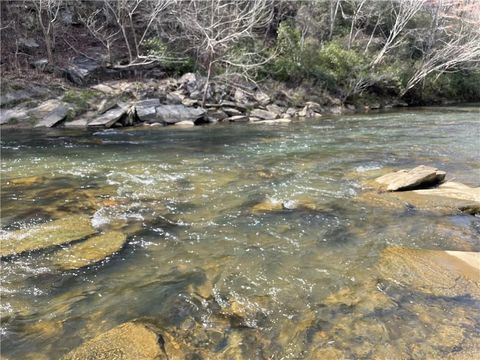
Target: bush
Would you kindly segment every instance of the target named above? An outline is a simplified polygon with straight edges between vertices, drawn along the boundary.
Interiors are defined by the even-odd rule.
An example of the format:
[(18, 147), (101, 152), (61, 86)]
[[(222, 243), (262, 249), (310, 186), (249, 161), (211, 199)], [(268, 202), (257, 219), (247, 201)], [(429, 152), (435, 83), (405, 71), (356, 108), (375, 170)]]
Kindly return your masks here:
[(187, 72), (191, 72), (195, 70), (194, 61), (189, 57), (186, 58), (178, 56), (167, 44), (157, 37), (149, 38), (145, 42), (146, 53), (149, 57), (161, 59), (161, 64), (164, 70), (173, 75), (181, 75)]

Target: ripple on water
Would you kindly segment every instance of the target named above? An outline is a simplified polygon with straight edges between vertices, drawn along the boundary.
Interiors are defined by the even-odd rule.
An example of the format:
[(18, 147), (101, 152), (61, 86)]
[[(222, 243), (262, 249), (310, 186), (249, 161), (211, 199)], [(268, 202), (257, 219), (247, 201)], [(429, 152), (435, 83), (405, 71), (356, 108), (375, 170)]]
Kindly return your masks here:
[[(8, 231), (72, 214), (87, 213), (97, 231), (119, 230), (129, 237), (125, 248), (107, 261), (75, 271), (63, 272), (51, 267), (51, 249), (32, 253), (2, 262), (2, 355), (21, 359), (34, 352), (55, 358), (77, 346), (80, 342), (136, 318), (147, 318), (174, 334), (179, 344), (188, 343), (203, 353), (228, 358), (447, 358), (479, 346), (474, 337), (480, 326), (479, 303), (467, 298), (432, 296), (382, 275), (378, 268), (379, 255), (387, 245), (442, 250), (478, 250), (478, 221), (469, 217), (441, 217), (413, 209), (382, 209), (354, 201), (362, 189), (360, 180), (386, 168), (401, 168), (421, 163), (442, 167), (454, 176), (476, 182), (474, 171), (479, 169), (472, 156), (479, 145), (474, 130), (478, 124), (477, 114), (405, 111), (400, 113), (342, 117), (267, 129), (245, 126), (200, 128), (190, 132), (108, 130), (60, 137), (2, 133), (2, 225)], [(42, 181), (13, 189), (6, 181), (37, 175)]]

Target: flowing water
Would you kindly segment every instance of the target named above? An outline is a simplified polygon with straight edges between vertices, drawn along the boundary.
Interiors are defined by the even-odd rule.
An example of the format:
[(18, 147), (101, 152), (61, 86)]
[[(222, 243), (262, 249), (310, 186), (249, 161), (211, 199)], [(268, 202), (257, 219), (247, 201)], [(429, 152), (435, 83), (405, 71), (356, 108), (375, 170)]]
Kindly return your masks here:
[[(477, 187), (480, 181), (480, 113), (475, 108), (410, 109), (398, 112), (326, 118), (277, 126), (255, 125), (220, 125), (190, 129), (162, 128), (132, 128), (92, 132), (61, 130), (2, 130), (2, 232), (13, 231), (74, 214), (88, 214), (98, 231), (116, 228), (128, 235), (127, 245), (118, 253), (97, 264), (77, 270), (61, 271), (51, 265), (51, 249), (4, 259), (2, 266), (2, 355), (10, 359), (56, 359), (90, 338), (132, 319), (148, 319), (176, 334), (177, 339), (222, 358), (267, 359), (339, 358), (354, 359), (425, 359), (454, 357), (468, 349), (479, 350), (480, 302), (471, 297), (435, 297), (384, 279), (377, 266), (380, 252), (388, 246), (397, 245), (415, 248), (479, 251), (480, 218), (468, 215), (445, 216), (413, 209), (386, 209), (355, 201), (362, 190), (362, 175), (372, 170), (430, 165), (446, 170), (449, 178)], [(281, 204), (308, 204), (296, 209), (282, 209)]]

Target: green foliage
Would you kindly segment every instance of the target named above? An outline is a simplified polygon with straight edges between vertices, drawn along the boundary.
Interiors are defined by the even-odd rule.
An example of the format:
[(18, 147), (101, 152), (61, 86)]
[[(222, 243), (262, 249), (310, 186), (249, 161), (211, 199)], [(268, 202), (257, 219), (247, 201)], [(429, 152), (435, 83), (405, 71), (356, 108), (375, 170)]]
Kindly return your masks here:
[(366, 74), (364, 69), (367, 64), (366, 58), (357, 51), (352, 49), (348, 50), (343, 48), (336, 42), (331, 42), (324, 45), (320, 50), (315, 58), (316, 64), (316, 71), (324, 74), (339, 84), (344, 84), (348, 83), (350, 79), (361, 76), (365, 76)]
[(73, 105), (75, 109), (76, 115), (85, 111), (90, 107), (89, 103), (93, 101), (97, 95), (96, 92), (88, 89), (84, 89), (80, 90), (70, 90), (66, 91), (63, 97), (63, 101)]
[(480, 71), (474, 71), (470, 72), (466, 71), (462, 72), (444, 73), (439, 76), (435, 74), (427, 77), (424, 82), (413, 91), (410, 96), (414, 97), (416, 102), (420, 104), (424, 104), (432, 102), (440, 102), (445, 99), (447, 99), (468, 102), (480, 102)]
[(145, 48), (147, 56), (161, 60), (162, 66), (166, 71), (175, 75), (180, 75), (187, 72), (194, 71), (194, 61), (190, 57), (186, 58), (179, 57), (171, 48), (169, 45), (164, 42), (161, 38), (157, 37), (153, 37), (145, 40)]
[(308, 69), (304, 67), (303, 61), (305, 58), (300, 42), (301, 42), (301, 32), (286, 22), (281, 22), (277, 32), (276, 46), (273, 50), (275, 54), (275, 60), (267, 67), (267, 73), (270, 73), (276, 80), (284, 81), (295, 80), (309, 75), (308, 73)]

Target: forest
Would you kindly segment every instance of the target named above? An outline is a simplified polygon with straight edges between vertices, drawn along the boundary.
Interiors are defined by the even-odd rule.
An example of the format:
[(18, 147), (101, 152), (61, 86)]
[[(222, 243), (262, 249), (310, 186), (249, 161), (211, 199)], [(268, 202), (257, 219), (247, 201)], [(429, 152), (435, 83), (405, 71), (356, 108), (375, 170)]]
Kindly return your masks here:
[(207, 0), (203, 1), (155, 0), (107, 0), (85, 1), (49, 0), (25, 0), (21, 1), (1, 1), (1, 34), (2, 40), (1, 71), (4, 76), (11, 74), (61, 76), (63, 67), (76, 55), (93, 56), (107, 68), (143, 74), (147, 77), (157, 73), (172, 75), (196, 72), (212, 80), (231, 82), (247, 81), (257, 83), (279, 82), (291, 87), (320, 89), (339, 98), (343, 102), (354, 102), (358, 99), (373, 97), (391, 97), (404, 99), (410, 104), (423, 104), (443, 102), (472, 102), (480, 100), (480, 2), (473, 0), (315, 0), (299, 1), (277, 0)]

